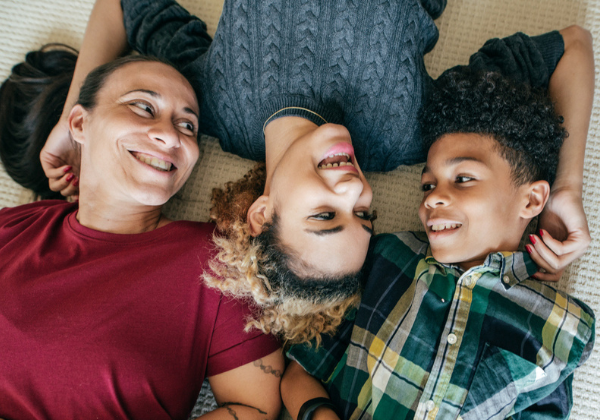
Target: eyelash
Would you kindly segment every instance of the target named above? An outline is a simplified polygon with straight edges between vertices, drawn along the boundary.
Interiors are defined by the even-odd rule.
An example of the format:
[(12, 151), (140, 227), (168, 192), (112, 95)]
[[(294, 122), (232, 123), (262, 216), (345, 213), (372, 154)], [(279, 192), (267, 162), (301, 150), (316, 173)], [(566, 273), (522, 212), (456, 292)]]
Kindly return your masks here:
[[(129, 103), (131, 105), (135, 107), (152, 116), (156, 115), (155, 114), (154, 108), (149, 104), (143, 101), (134, 101)], [(194, 136), (196, 133), (194, 124), (188, 121), (182, 121), (183, 124), (188, 124), (192, 128), (184, 127), (185, 130), (189, 130)]]
[[(475, 180), (475, 178), (468, 176), (458, 176), (454, 179), (456, 183), (460, 184), (468, 182)], [(434, 189), (435, 188), (435, 184), (427, 183), (421, 185), (421, 191), (424, 192), (428, 192)]]
[[(336, 212), (321, 212), (323, 213), (318, 213), (314, 215), (310, 216), (310, 218), (317, 220), (333, 220), (335, 217)], [(376, 212), (371, 213), (363, 211), (360, 211), (355, 213), (357, 217), (358, 217), (363, 220), (370, 221), (374, 221), (377, 217)], [(363, 213), (362, 217), (361, 215), (360, 217), (359, 213)], [(322, 215), (328, 215), (324, 217)]]

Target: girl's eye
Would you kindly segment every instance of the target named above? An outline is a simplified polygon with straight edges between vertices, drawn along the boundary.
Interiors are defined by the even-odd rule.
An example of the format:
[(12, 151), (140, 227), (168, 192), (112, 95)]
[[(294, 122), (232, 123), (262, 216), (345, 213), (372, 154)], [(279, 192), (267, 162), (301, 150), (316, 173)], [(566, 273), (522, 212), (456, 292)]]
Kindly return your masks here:
[(310, 218), (316, 220), (330, 220), (334, 219), (335, 215), (335, 212), (323, 212), (321, 213), (315, 214), (309, 217)]
[(370, 221), (374, 219), (374, 215), (373, 214), (368, 212), (369, 211), (357, 211), (359, 212), (355, 212), (355, 215), (359, 218), (368, 221)]
[(457, 176), (456, 178), (456, 182), (459, 183), (465, 183), (474, 180), (474, 178), (473, 177), (465, 176)]
[(143, 112), (152, 116), (154, 115), (154, 109), (148, 104), (144, 102), (143, 102), (135, 101), (137, 102), (133, 102), (130, 104)]
[(435, 186), (434, 184), (423, 184), (421, 185), (421, 189), (423, 192), (427, 192), (432, 190), (436, 187)]
[(187, 135), (191, 135), (191, 136), (195, 135), (195, 125), (188, 121), (182, 121), (177, 124), (177, 125), (182, 132), (183, 133)]

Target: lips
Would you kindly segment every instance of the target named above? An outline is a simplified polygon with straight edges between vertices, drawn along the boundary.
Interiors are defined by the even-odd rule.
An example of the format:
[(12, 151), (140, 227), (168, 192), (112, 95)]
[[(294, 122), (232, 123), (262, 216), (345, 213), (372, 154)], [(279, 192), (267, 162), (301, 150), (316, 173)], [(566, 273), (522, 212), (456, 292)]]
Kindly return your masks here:
[(168, 172), (177, 168), (171, 163), (151, 155), (140, 152), (134, 151), (129, 152), (138, 160), (150, 166), (155, 169), (161, 171)]
[(340, 142), (331, 147), (324, 155), (318, 166), (319, 169), (345, 169), (355, 171), (357, 171), (354, 161), (354, 150), (351, 144), (344, 142)]

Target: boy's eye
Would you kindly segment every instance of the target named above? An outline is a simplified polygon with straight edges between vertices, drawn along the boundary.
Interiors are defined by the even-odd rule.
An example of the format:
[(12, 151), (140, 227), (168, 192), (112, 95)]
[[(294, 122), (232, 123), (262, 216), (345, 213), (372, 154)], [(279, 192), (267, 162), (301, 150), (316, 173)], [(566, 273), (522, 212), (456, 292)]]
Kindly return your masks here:
[(435, 185), (433, 184), (422, 184), (421, 186), (421, 190), (424, 192), (430, 191), (434, 189), (435, 187)]
[(457, 176), (455, 180), (458, 183), (465, 183), (474, 180), (474, 178), (473, 177), (465, 176)]
[(318, 220), (330, 220), (334, 219), (335, 215), (335, 212), (321, 212), (308, 217), (311, 219)]

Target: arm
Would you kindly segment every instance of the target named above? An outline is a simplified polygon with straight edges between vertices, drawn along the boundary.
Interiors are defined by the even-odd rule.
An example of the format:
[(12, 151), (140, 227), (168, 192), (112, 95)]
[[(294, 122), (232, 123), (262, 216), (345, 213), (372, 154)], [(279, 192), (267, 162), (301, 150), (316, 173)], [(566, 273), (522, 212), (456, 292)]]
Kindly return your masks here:
[(539, 219), (540, 236), (534, 235), (535, 241), (531, 258), (547, 272), (539, 272), (534, 276), (540, 280), (551, 281), (559, 279), (567, 265), (584, 254), (591, 240), (582, 201), (583, 173), (585, 148), (593, 101), (594, 83), (594, 64), (591, 35), (588, 31), (577, 26), (572, 26), (560, 31), (564, 38), (565, 51), (550, 80), (549, 93), (555, 102), (556, 112), (564, 117), (564, 124), (569, 134), (561, 148), (556, 180), (553, 184), (549, 200)]
[[(295, 361), (291, 361), (286, 370), (281, 383), (281, 393), (284, 405), (294, 420), (297, 419), (299, 411), (302, 406), (305, 402), (314, 398), (323, 397), (327, 398), (329, 397), (324, 388), (318, 380), (310, 375)], [(325, 407), (321, 407), (316, 410), (312, 420), (337, 420), (339, 418), (333, 410)]]
[(95, 4), (88, 23), (67, 98), (59, 121), (52, 131), (40, 155), (41, 164), (49, 181), (50, 190), (59, 191), (66, 197), (77, 193), (77, 176), (79, 172), (79, 151), (73, 147), (73, 142), (70, 136), (67, 121), (70, 111), (78, 99), (80, 87), (88, 73), (95, 68), (116, 58), (126, 51), (127, 43), (123, 21), (123, 16), (119, 0), (98, 0)]
[(281, 408), (281, 404), (279, 387), (284, 365), (283, 356), (281, 350), (277, 350), (269, 355), (234, 369), (208, 378), (216, 400), (219, 405), (218, 409), (201, 416), (202, 420), (219, 419), (266, 419), (273, 420), (277, 418)]

